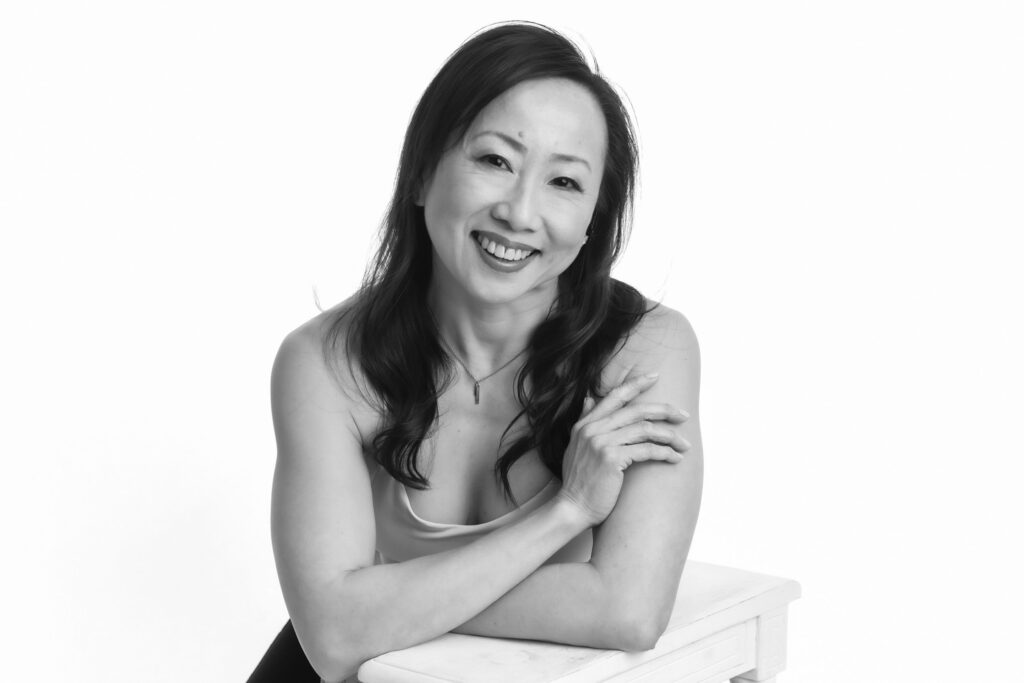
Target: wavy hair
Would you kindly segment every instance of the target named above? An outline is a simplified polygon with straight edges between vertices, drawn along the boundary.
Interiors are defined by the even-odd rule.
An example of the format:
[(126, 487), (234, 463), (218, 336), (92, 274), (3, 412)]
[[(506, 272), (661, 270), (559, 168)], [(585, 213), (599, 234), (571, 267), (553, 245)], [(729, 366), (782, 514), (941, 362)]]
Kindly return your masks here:
[[(437, 398), (455, 376), (452, 360), (443, 348), (426, 300), (432, 269), (432, 248), (417, 195), (448, 149), (459, 142), (474, 119), (487, 104), (517, 84), (534, 79), (561, 78), (585, 87), (599, 104), (607, 126), (607, 148), (604, 172), (586, 246), (559, 279), (557, 296), (546, 319), (531, 334), (526, 361), (516, 377), (516, 394), (522, 409), (504, 431), (494, 472), (507, 496), (514, 501), (507, 474), (518, 458), (535, 449), (550, 472), (561, 479), (561, 464), (573, 424), (579, 419), (585, 396), (601, 393), (601, 373), (610, 358), (649, 309), (639, 291), (610, 277), (611, 267), (624, 245), (629, 230), (638, 166), (638, 147), (629, 114), (615, 90), (572, 42), (552, 29), (538, 24), (520, 22), (497, 25), (474, 35), (451, 55), (426, 89), (413, 114), (405, 136), (393, 197), (382, 225), (380, 245), (352, 305), (329, 320), (323, 350), (329, 363), (336, 363), (345, 317), (351, 316), (344, 341), (349, 364), (356, 360), (383, 421), (370, 446), (373, 457), (390, 475), (407, 486), (422, 489), (430, 486), (417, 461), (420, 447), (438, 421)], [(515, 424), (525, 418), (527, 429), (505, 446)]]

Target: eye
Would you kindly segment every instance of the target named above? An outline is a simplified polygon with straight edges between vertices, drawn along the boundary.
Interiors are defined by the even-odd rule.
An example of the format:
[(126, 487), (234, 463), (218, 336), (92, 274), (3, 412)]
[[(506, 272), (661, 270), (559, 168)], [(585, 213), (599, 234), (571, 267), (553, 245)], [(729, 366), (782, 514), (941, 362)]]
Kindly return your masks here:
[(558, 187), (575, 191), (582, 192), (582, 189), (578, 182), (568, 177), (558, 177), (551, 182)]
[(511, 171), (511, 167), (507, 160), (500, 156), (495, 154), (485, 154), (478, 159), (483, 163), (498, 168), (502, 168)]

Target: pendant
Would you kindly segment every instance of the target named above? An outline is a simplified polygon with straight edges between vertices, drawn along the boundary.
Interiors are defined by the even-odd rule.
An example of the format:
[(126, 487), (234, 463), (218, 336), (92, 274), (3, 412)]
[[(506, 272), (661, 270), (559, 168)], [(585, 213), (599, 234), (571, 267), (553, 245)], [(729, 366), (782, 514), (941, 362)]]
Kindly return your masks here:
[(479, 404), (480, 388), (480, 384), (478, 381), (474, 381), (474, 398), (475, 404)]

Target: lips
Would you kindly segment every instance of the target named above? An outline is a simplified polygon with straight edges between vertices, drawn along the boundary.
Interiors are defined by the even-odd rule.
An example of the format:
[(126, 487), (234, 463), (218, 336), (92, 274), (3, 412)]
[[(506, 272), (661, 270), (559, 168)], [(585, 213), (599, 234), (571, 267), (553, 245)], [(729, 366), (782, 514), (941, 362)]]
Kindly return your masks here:
[(494, 240), (489, 233), (474, 233), (473, 235), (478, 251), (483, 263), (491, 269), (500, 273), (508, 274), (522, 270), (541, 252), (528, 246), (510, 242), (503, 240), (506, 244), (501, 244)]
[(538, 253), (536, 249), (524, 244), (510, 241), (494, 233), (475, 231), (471, 234), (482, 249), (498, 261), (513, 264), (523, 261)]

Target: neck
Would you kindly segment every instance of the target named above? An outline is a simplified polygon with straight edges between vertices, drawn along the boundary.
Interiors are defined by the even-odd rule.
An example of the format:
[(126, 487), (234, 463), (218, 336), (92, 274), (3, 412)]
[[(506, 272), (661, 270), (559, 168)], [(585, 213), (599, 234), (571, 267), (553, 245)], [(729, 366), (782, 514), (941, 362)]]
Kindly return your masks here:
[(443, 338), (472, 374), (478, 377), (486, 376), (526, 349), (533, 330), (547, 317), (552, 301), (551, 297), (527, 297), (511, 302), (492, 304), (469, 300), (455, 291), (447, 291), (433, 282), (428, 293), (428, 302)]

